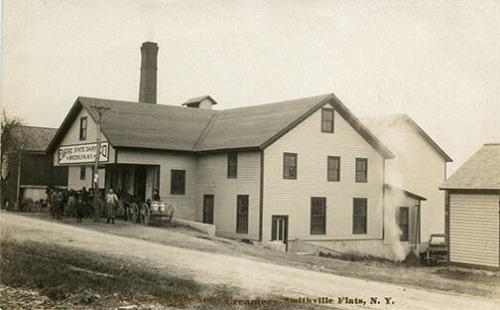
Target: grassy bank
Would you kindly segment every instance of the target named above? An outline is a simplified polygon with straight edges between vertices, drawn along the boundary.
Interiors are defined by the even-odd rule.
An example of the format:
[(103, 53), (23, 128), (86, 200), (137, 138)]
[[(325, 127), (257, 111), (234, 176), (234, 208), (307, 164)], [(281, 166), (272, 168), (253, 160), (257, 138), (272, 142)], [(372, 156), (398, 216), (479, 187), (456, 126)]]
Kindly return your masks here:
[(10, 287), (19, 287), (35, 289), (42, 295), (49, 297), (53, 304), (78, 305), (85, 305), (93, 307), (101, 307), (116, 306), (122, 304), (160, 304), (164, 306), (206, 308), (207, 304), (201, 305), (200, 300), (207, 297), (225, 298), (234, 294), (234, 290), (221, 286), (203, 286), (189, 279), (182, 279), (147, 269), (137, 264), (131, 264), (119, 258), (105, 256), (53, 245), (30, 242), (19, 243), (1, 238), (1, 283)]

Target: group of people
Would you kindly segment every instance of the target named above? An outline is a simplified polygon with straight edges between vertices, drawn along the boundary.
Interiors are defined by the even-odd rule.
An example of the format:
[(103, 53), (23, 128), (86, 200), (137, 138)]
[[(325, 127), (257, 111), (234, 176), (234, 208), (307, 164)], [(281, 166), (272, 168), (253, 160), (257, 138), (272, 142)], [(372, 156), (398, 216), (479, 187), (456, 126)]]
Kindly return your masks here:
[[(77, 222), (81, 222), (85, 215), (97, 218), (101, 216), (101, 204), (103, 204), (102, 200), (99, 198), (96, 203), (94, 193), (92, 189), (88, 190), (84, 187), (80, 191), (55, 188), (49, 188), (47, 193), (50, 211), (51, 216), (56, 219), (61, 219), (63, 215), (70, 216), (76, 216)], [(110, 189), (104, 198), (107, 223), (114, 224), (117, 211), (119, 204), (119, 198), (112, 188)], [(159, 190), (155, 189), (153, 195), (153, 200), (160, 200)]]
[(48, 198), (50, 214), (54, 218), (61, 219), (63, 215), (71, 216), (72, 215), (76, 216), (78, 222), (81, 222), (86, 212), (91, 213), (95, 212), (93, 204), (94, 194), (92, 190), (88, 190), (84, 187), (79, 191), (56, 188), (48, 188)]

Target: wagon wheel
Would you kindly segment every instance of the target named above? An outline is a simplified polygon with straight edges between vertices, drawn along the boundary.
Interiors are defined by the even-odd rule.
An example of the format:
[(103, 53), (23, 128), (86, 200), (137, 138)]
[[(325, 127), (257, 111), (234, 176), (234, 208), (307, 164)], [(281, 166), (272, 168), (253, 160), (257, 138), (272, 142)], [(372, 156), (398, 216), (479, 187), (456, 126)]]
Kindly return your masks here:
[(145, 225), (149, 225), (150, 221), (150, 209), (147, 203), (143, 203), (141, 207), (140, 214), (140, 218), (141, 224)]

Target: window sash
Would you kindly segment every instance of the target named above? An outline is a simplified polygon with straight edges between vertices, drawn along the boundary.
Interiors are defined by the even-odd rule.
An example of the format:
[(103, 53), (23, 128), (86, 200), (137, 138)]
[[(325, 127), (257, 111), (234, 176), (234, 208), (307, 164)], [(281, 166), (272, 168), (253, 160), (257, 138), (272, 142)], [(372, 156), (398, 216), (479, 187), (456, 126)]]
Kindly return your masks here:
[(334, 131), (334, 109), (324, 108), (322, 110), (322, 115), (321, 128), (322, 132), (326, 132), (333, 133)]
[(310, 234), (326, 234), (326, 198), (322, 197), (311, 197), (311, 213)]
[(237, 170), (238, 158), (237, 153), (229, 153), (227, 159), (227, 177), (230, 178), (237, 178)]
[(80, 180), (85, 180), (86, 178), (86, 167), (80, 167)]
[(398, 224), (401, 231), (402, 232), (400, 236), (400, 241), (409, 241), (409, 208), (407, 207), (400, 207), (399, 209)]
[(185, 193), (185, 170), (171, 170), (171, 194), (176, 195), (184, 195)]
[(367, 232), (367, 199), (365, 198), (354, 198), (353, 201), (353, 234), (366, 234)]
[(79, 140), (86, 140), (87, 132), (87, 117), (85, 116), (80, 118), (80, 125)]
[(329, 156), (328, 159), (327, 176), (327, 180), (329, 181), (333, 181), (337, 182), (340, 181), (340, 157), (336, 156)]
[(237, 215), (236, 232), (238, 233), (247, 234), (248, 232), (248, 195), (238, 195), (237, 198)]
[(283, 177), (286, 179), (297, 179), (297, 154), (295, 153), (284, 153), (283, 164)]
[(364, 158), (356, 158), (356, 162), (355, 167), (356, 167), (355, 174), (355, 178), (356, 182), (360, 182), (364, 183), (367, 182), (368, 163), (368, 159)]

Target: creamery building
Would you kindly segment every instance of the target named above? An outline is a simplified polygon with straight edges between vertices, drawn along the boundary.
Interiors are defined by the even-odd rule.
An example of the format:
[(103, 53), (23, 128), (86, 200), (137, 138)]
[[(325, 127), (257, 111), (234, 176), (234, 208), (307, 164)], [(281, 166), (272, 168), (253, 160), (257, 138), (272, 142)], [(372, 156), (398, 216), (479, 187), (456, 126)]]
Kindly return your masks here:
[[(106, 190), (112, 188), (122, 197), (129, 197), (141, 201), (151, 197), (155, 188), (159, 189), (161, 199), (175, 206), (177, 218), (215, 225), (216, 235), (282, 245), (289, 250), (304, 245), (335, 251), (352, 251), (381, 256), (396, 243), (404, 242), (406, 249), (417, 243), (419, 229), (418, 208), (423, 197), (385, 183), (385, 165), (394, 155), (334, 94), (330, 94), (266, 104), (230, 109), (213, 109), (217, 102), (210, 96), (195, 97), (177, 105), (156, 104), (156, 44), (148, 42), (142, 45), (141, 83), (139, 102), (130, 102), (78, 96), (48, 148), (54, 155), (54, 165), (69, 166), (68, 188), (78, 189), (92, 186), (92, 169), (96, 148), (98, 108), (106, 108), (101, 124), (102, 142), (99, 163), (99, 187)], [(395, 199), (397, 205), (387, 208)]]

